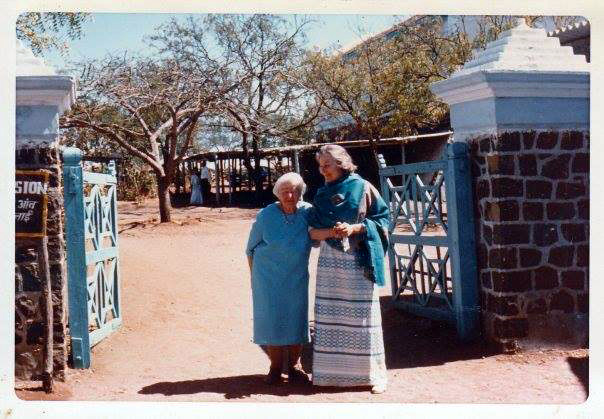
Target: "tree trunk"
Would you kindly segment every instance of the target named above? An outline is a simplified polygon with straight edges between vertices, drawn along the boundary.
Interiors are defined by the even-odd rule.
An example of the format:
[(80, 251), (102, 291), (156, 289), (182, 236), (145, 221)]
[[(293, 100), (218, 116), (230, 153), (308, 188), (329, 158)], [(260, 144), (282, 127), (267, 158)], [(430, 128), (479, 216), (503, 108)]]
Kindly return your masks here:
[(263, 180), (260, 175), (261, 171), (260, 160), (260, 154), (258, 144), (259, 140), (257, 135), (253, 134), (253, 140), (252, 144), (253, 154), (255, 162), (254, 172), (253, 173), (255, 185), (255, 200), (257, 205), (262, 205)]
[(162, 177), (158, 176), (157, 179), (158, 191), (158, 195), (160, 215), (160, 222), (171, 222), (171, 206), (169, 192), (169, 188), (170, 182), (167, 177)]

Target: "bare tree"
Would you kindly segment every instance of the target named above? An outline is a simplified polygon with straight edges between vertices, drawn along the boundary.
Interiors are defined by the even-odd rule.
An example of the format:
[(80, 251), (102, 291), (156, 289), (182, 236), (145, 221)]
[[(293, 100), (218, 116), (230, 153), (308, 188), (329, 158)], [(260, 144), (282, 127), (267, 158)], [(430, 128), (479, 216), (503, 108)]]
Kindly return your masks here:
[(138, 58), (125, 54), (121, 56), (109, 56), (103, 60), (87, 62), (79, 78), (78, 98), (70, 113), (61, 118), (60, 124), (61, 128), (77, 128), (94, 131), (121, 148), (126, 152), (141, 159), (153, 170), (157, 183), (160, 217), (161, 222), (170, 221), (170, 204), (168, 187), (172, 182), (176, 168), (190, 148), (197, 129), (199, 119), (204, 113), (210, 112), (217, 101), (238, 85), (228, 79), (225, 68), (210, 60), (196, 62), (204, 68), (190, 68), (190, 63), (182, 63), (168, 58), (150, 59)]
[[(209, 27), (214, 38), (215, 54), (221, 57), (221, 61), (229, 63), (230, 71), (245, 81), (223, 97), (221, 111), (217, 116), (222, 119), (222, 127), (239, 133), (244, 157), (244, 164), (256, 183), (256, 191), (260, 194), (261, 188), (259, 151), (270, 138), (279, 138), (281, 143), (296, 142), (295, 136), (303, 128), (312, 124), (318, 114), (319, 104), (301, 75), (305, 64), (306, 52), (301, 46), (304, 39), (304, 32), (310, 21), (306, 19), (290, 22), (275, 15), (212, 15), (199, 19), (191, 19), (185, 22), (173, 21), (159, 34), (153, 37), (155, 44), (160, 46), (161, 51), (168, 51), (180, 61), (195, 59), (195, 54), (209, 49), (207, 45), (201, 45), (199, 33)], [(195, 52), (191, 47), (196, 45), (199, 49)], [(250, 162), (254, 156), (255, 166)]]

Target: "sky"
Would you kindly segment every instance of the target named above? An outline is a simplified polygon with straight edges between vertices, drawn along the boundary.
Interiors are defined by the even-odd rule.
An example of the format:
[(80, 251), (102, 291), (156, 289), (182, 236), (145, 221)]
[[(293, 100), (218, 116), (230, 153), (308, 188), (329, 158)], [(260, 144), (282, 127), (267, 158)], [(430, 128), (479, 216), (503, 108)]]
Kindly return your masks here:
[[(58, 70), (65, 67), (65, 62), (70, 59), (79, 60), (87, 58), (99, 58), (110, 52), (128, 50), (143, 53), (147, 47), (143, 40), (144, 36), (153, 33), (157, 26), (173, 17), (184, 18), (187, 14), (145, 13), (94, 13), (92, 21), (87, 21), (83, 26), (82, 39), (69, 41), (69, 50), (66, 57), (62, 57), (57, 51), (52, 51), (45, 54), (44, 58), (46, 62)], [(325, 49), (336, 43), (343, 47), (359, 41), (359, 28), (364, 35), (380, 32), (390, 27), (395, 23), (404, 19), (402, 15), (360, 15), (310, 15), (316, 22), (311, 25), (307, 32), (307, 47)], [(293, 15), (289, 15), (288, 19), (293, 19)]]

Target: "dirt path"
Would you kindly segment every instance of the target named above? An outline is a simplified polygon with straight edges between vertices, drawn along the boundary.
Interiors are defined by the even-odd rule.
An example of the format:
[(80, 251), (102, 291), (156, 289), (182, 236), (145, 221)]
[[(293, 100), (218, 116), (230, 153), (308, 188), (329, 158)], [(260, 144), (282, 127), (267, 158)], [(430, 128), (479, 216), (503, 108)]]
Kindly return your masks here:
[[(443, 325), (401, 314), (388, 307), (388, 289), (384, 288), (382, 302), (389, 383), (388, 392), (374, 396), (365, 388), (348, 390), (322, 389), (305, 386), (269, 387), (261, 382), (268, 368), (267, 358), (260, 348), (251, 342), (252, 323), (249, 275), (243, 251), (255, 210), (193, 208), (175, 209), (175, 223), (160, 226), (150, 220), (155, 214), (155, 203), (151, 201), (139, 208), (131, 204), (120, 204), (123, 326), (119, 331), (92, 349), (92, 367), (88, 370), (69, 370), (66, 383), (59, 383), (57, 393), (47, 398), (30, 383), (18, 383), (18, 396), (25, 399), (199, 401), (323, 402), (327, 401), (350, 402), (376, 401), (393, 402), (483, 403), (579, 403), (586, 399), (587, 350), (534, 352), (515, 355), (490, 355), (483, 345), (463, 346), (455, 342), (453, 331)], [(314, 273), (318, 251), (312, 250), (311, 277)], [(307, 350), (304, 363), (307, 368), (309, 360)]]

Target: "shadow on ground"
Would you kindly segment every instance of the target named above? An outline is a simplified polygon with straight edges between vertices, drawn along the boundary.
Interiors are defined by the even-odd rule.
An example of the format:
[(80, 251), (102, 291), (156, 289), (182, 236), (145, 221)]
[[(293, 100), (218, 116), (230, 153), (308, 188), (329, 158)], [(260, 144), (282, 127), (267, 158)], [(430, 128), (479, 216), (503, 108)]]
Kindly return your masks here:
[[(481, 341), (473, 343), (462, 343), (457, 338), (455, 328), (447, 324), (411, 315), (393, 308), (390, 302), (390, 297), (382, 297), (382, 322), (386, 352), (386, 365), (389, 370), (440, 365), (450, 362), (480, 358), (496, 354), (496, 352)], [(334, 393), (356, 391), (367, 391), (368, 387), (348, 388), (326, 387), (316, 387), (309, 385), (290, 385), (286, 383), (279, 386), (269, 386), (263, 382), (264, 375), (244, 375), (236, 376), (174, 382), (160, 382), (142, 388), (138, 394), (163, 394), (167, 396), (183, 394), (208, 393), (217, 393), (224, 394), (226, 399), (244, 398), (259, 394), (282, 396), (295, 395), (310, 395), (320, 393)], [(310, 373), (312, 369), (312, 342), (304, 346), (301, 362), (303, 369)], [(267, 357), (266, 368), (268, 372), (269, 361)], [(313, 326), (311, 321), (311, 336)]]
[(589, 356), (585, 357), (567, 357), (567, 361), (572, 371), (579, 380), (585, 391), (586, 397), (589, 395)]
[(449, 362), (474, 359), (490, 356), (500, 353), (480, 339), (473, 343), (461, 342), (458, 338), (454, 326), (448, 324), (409, 314), (394, 308), (391, 302), (391, 296), (381, 297), (382, 317), (382, 324), (384, 336), (384, 342), (386, 353), (386, 365), (389, 370), (396, 369), (441, 365)]
[[(391, 296), (381, 297), (383, 337), (386, 354), (386, 365), (388, 370), (441, 365), (449, 362), (481, 358), (497, 354), (498, 352), (481, 340), (473, 343), (460, 342), (452, 325), (412, 315), (394, 308), (391, 303)], [(312, 371), (312, 343), (305, 346), (302, 357), (302, 365), (305, 371)]]
[(367, 387), (344, 388), (330, 387), (315, 387), (308, 384), (292, 384), (284, 383), (280, 385), (268, 385), (263, 382), (264, 375), (241, 375), (243, 376), (221, 377), (197, 380), (192, 380), (173, 382), (159, 382), (142, 388), (138, 393), (141, 394), (162, 394), (167, 396), (188, 394), (207, 393), (215, 393), (224, 394), (225, 399), (237, 399), (249, 397), (252, 395), (273, 395), (278, 396), (301, 395), (310, 395), (320, 393), (363, 392), (369, 391)]

